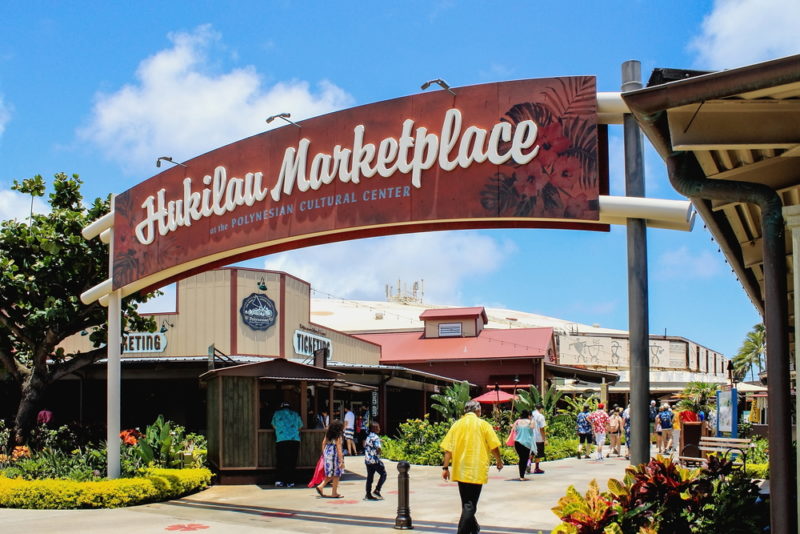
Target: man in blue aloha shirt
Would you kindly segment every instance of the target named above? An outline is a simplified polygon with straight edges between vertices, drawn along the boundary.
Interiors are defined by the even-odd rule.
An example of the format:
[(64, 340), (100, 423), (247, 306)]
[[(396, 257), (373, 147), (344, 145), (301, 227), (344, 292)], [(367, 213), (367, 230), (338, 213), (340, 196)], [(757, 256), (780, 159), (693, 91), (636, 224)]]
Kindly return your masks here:
[(582, 449), (585, 443), (586, 449), (583, 453), (585, 458), (589, 458), (589, 453), (591, 452), (592, 436), (592, 429), (590, 421), (588, 420), (589, 410), (589, 405), (583, 405), (583, 411), (578, 414), (577, 419), (577, 431), (579, 442), (577, 452), (578, 459), (581, 459)]
[[(364, 443), (364, 457), (367, 470), (366, 489), (366, 495), (364, 500), (382, 500), (381, 489), (387, 477), (387, 474), (383, 463), (380, 457), (382, 444), (379, 436), (380, 426), (376, 421), (370, 424), (370, 431)], [(374, 491), (371, 491), (373, 481), (375, 473), (379, 473), (379, 479)]]
[(271, 423), (275, 430), (276, 450), (276, 461), (277, 475), (275, 483), (276, 487), (295, 487), (295, 471), (300, 441), (300, 429), (304, 426), (299, 414), (291, 409), (289, 402), (283, 402), (273, 416)]

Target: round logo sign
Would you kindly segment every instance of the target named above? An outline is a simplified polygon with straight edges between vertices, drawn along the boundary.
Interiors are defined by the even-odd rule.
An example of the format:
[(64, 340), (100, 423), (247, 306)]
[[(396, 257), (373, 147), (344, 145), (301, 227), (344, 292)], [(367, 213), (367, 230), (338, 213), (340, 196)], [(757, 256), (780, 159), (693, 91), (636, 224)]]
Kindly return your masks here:
[(274, 303), (268, 296), (261, 294), (253, 293), (242, 301), (240, 313), (245, 324), (254, 330), (266, 330), (274, 325), (278, 314)]

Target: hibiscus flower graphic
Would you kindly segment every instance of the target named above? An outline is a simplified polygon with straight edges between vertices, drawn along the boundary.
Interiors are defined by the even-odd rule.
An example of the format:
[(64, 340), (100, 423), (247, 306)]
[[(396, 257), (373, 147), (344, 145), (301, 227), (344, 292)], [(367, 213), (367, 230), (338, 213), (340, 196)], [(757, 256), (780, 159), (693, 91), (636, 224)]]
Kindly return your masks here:
[[(488, 179), (480, 194), (482, 207), (498, 216), (595, 219), (598, 211), (597, 140), (596, 124), (587, 111), (588, 102), (595, 97), (593, 86), (571, 84), (566, 80), (561, 87), (547, 91), (542, 101), (517, 104), (508, 110), (502, 120), (518, 124), (524, 120), (532, 120), (538, 127), (536, 143), (538, 154), (524, 166), (510, 163)], [(510, 147), (501, 147), (504, 151)]]

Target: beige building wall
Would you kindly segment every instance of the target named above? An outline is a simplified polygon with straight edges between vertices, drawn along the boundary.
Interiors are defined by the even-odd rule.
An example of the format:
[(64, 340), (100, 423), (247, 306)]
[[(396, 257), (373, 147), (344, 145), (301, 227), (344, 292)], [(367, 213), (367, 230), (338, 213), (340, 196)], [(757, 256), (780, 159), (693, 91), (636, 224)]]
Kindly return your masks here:
[[(340, 362), (377, 365), (380, 360), (380, 347), (345, 334), (310, 322), (310, 284), (286, 273), (240, 268), (226, 268), (202, 273), (177, 282), (176, 312), (153, 314), (158, 332), (163, 324), (166, 328), (166, 349), (160, 352), (123, 353), (123, 357), (168, 357), (207, 356), (210, 344), (227, 355), (239, 355), (309, 359), (295, 353), (293, 341), (296, 330), (307, 331), (331, 340), (333, 359)], [(274, 325), (265, 330), (254, 330), (243, 321), (240, 311), (242, 301), (253, 293), (265, 294), (274, 302), (278, 314)], [(88, 336), (74, 335), (61, 345), (68, 353), (85, 352), (92, 349)], [(265, 290), (259, 289), (262, 282), (267, 286)]]
[[(273, 357), (281, 356), (281, 325), (285, 323), (286, 319), (283, 315), (287, 312), (282, 298), (281, 283), (282, 273), (261, 271), (245, 269), (235, 269), (235, 301), (231, 307), (230, 313), (234, 314), (236, 338), (235, 348), (236, 355), (260, 355)], [(254, 330), (245, 324), (239, 311), (243, 300), (254, 293), (266, 294), (274, 303), (278, 313), (276, 323), (266, 330)], [(258, 286), (263, 277), (267, 290), (260, 290)]]

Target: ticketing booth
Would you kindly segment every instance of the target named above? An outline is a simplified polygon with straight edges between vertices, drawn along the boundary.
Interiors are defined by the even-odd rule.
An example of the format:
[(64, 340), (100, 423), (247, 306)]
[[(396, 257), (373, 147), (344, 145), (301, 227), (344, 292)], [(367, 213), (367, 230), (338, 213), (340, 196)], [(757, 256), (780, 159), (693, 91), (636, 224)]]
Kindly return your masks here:
[(315, 414), (325, 408), (335, 405), (340, 398), (361, 394), (369, 396), (375, 387), (344, 381), (343, 373), (279, 358), (267, 361), (211, 370), (200, 377), (207, 389), (207, 416), (208, 458), (210, 464), (217, 474), (219, 484), (270, 483), (274, 477), (275, 463), (275, 434), (270, 424), (272, 415), (282, 402), (288, 402), (306, 423), (300, 433), (301, 439), (297, 465), (299, 470), (313, 470), (319, 457), (325, 430), (314, 427)]

